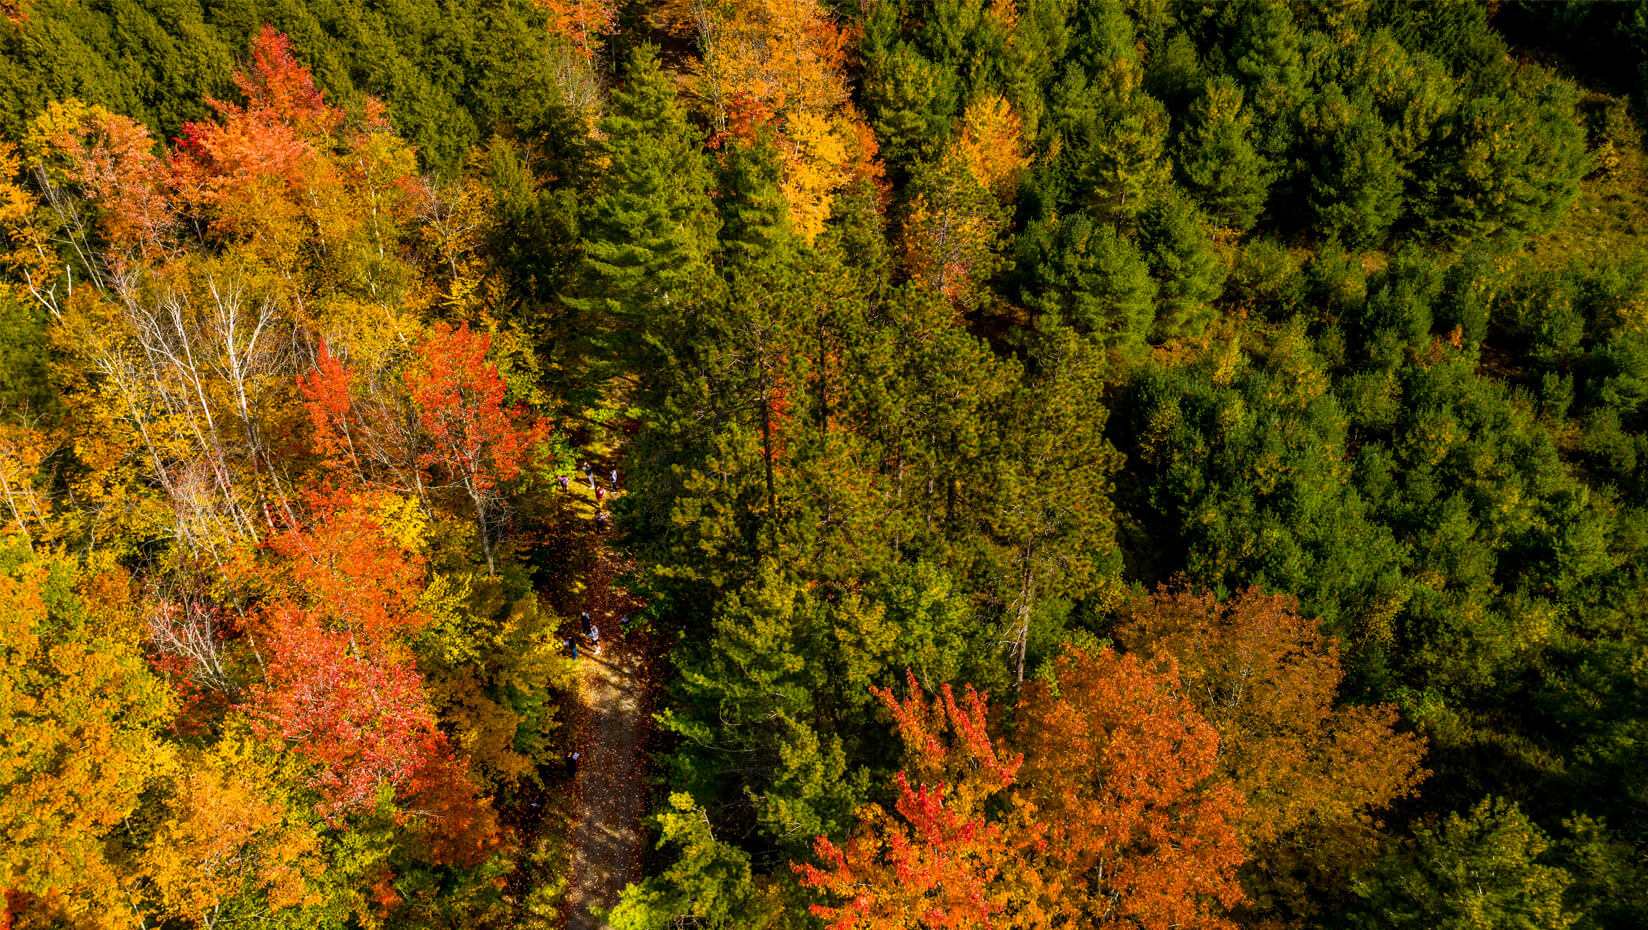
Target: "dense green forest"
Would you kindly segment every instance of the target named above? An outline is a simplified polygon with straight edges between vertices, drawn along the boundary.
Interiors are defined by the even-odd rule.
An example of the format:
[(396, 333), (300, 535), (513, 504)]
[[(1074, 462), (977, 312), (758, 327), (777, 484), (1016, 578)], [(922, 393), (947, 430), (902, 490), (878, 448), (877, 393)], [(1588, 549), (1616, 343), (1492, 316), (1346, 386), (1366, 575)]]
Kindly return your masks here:
[(0, 35), (0, 928), (925, 928), (1627, 930), (1648, 922), (1648, 5), (1583, 0), (8, 0)]

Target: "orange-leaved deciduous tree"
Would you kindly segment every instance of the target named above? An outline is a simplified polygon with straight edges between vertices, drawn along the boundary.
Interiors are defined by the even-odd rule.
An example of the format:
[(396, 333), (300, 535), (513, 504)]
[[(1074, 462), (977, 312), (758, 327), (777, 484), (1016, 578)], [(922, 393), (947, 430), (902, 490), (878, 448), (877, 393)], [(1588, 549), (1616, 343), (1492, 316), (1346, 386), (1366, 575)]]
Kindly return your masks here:
[(257, 567), (268, 587), (265, 606), (251, 622), (265, 665), (265, 681), (251, 688), (246, 704), (261, 736), (282, 741), (315, 768), (310, 783), (325, 796), (320, 810), (332, 820), (377, 806), (385, 793), (396, 802), (397, 815), (428, 835), (427, 853), (437, 861), (473, 864), (484, 859), (498, 841), (498, 821), (438, 725), (404, 640), (429, 621), (416, 602), (426, 580), (422, 560), (401, 545), (384, 526), (385, 501), (378, 495), (351, 494), (312, 495), (311, 509), (319, 515), (312, 525), (289, 530), (270, 542), (273, 558)]
[[(959, 701), (948, 684), (929, 702), (912, 674), (908, 675), (910, 697), (901, 701), (889, 690), (871, 689), (893, 715), (906, 749), (907, 770), (895, 775), (895, 816), (873, 804), (861, 809), (855, 834), (840, 848), (824, 836), (816, 839), (813, 852), (824, 865), (792, 864), (803, 886), (826, 894), (837, 903), (809, 907), (832, 930), (876, 930), (1040, 926), (1029, 889), (1037, 884), (1026, 854), (1040, 845), (1041, 829), (1021, 817), (998, 818), (987, 815), (987, 803), (1013, 785), (1022, 759), (999, 748), (986, 730), (986, 699), (969, 686)], [(909, 780), (912, 772), (921, 782), (913, 788)]]
[(275, 556), (273, 567), (263, 566), (280, 599), (315, 612), (330, 627), (377, 648), (392, 648), (397, 637), (417, 632), (429, 619), (417, 604), (426, 577), (423, 557), (402, 545), (386, 527), (386, 510), (396, 505), (392, 495), (317, 490), (308, 495), (309, 524), (289, 527), (269, 540), (268, 547)]
[(313, 369), (296, 377), (309, 423), (309, 449), (321, 459), (321, 470), (339, 482), (366, 488), (385, 489), (414, 497), (426, 511), (433, 507), (424, 459), (426, 442), (419, 428), (419, 416), (405, 390), (405, 377), (395, 377), (393, 368), (382, 368), (374, 374), (357, 372), (332, 352), (328, 340), (321, 339)]
[(466, 493), (474, 508), (482, 545), (489, 571), (495, 571), (488, 510), (498, 485), (518, 476), (547, 434), (547, 423), (532, 417), (523, 405), (504, 406), (507, 388), (496, 366), (486, 359), (491, 337), (483, 333), (471, 333), (466, 323), (454, 328), (438, 324), (423, 337), (404, 375), (421, 426), (430, 441), (419, 460)]
[(271, 610), (263, 620), (270, 629), (264, 640), (268, 682), (254, 688), (249, 710), (258, 721), (259, 736), (284, 741), (297, 755), (316, 766), (310, 782), (325, 798), (318, 810), (336, 824), (349, 814), (374, 810), (383, 791), (396, 802), (396, 813), (404, 820), (432, 819), (431, 837), (440, 840), (426, 850), (435, 861), (475, 864), (483, 859), (497, 840), (497, 821), (487, 802), (478, 797), (465, 765), (456, 758), (426, 701), (420, 676), (410, 663), (359, 646), (347, 633), (325, 628), (312, 613), (294, 607)]
[(304, 401), (310, 428), (310, 444), (312, 449), (326, 464), (336, 468), (351, 467), (356, 477), (365, 485), (364, 468), (352, 429), (353, 400), (350, 385), (351, 373), (348, 367), (332, 353), (328, 340), (321, 338), (313, 370), (298, 374), (297, 384)]
[[(23, 144), (29, 165), (37, 170), (47, 204), (68, 227), (67, 234), (79, 238), (95, 234), (104, 248), (104, 263), (117, 272), (135, 260), (157, 258), (177, 221), (165, 162), (154, 154), (154, 140), (147, 129), (130, 118), (72, 99), (50, 105), (32, 124)], [(86, 201), (91, 210), (76, 210), (70, 198)]]
[(283, 254), (302, 254), (305, 241), (318, 233), (326, 239), (342, 238), (337, 219), (354, 211), (347, 199), (358, 192), (346, 186), (347, 160), (331, 157), (344, 137), (344, 112), (326, 103), (309, 70), (297, 62), (287, 37), (265, 26), (255, 38), (247, 66), (232, 75), (244, 105), (207, 98), (216, 119), (185, 124), (169, 161), (169, 181), (177, 208), (201, 219), (210, 239), (239, 242), (244, 250), (278, 264)]
[(236, 104), (208, 99), (217, 116), (213, 121), (186, 124), (170, 161), (170, 181), (179, 205), (205, 218), (216, 237), (233, 239), (276, 265), (284, 255), (303, 255), (312, 239), (325, 243), (318, 256), (338, 248), (354, 259), (359, 237), (379, 235), (411, 217), (428, 193), (413, 179), (416, 167), (411, 148), (396, 138), (381, 105), (369, 100), (359, 119), (351, 122), (343, 111), (326, 102), (309, 69), (298, 62), (287, 37), (266, 26), (254, 40), (250, 62), (232, 76), (246, 103)]
[(598, 52), (604, 37), (617, 31), (617, 0), (533, 0), (548, 16), (551, 33), (569, 42), (581, 57), (589, 60)]
[(847, 102), (849, 94), (845, 73), (847, 41), (820, 0), (710, 0), (697, 18), (703, 57), (693, 65), (704, 95), (717, 107), (723, 107), (735, 96), (761, 103), (768, 112), (780, 117), (799, 111), (829, 113)]
[(528, 465), (549, 433), (549, 425), (520, 404), (506, 404), (508, 388), (496, 364), (487, 359), (491, 336), (470, 331), (466, 323), (455, 328), (437, 323), (401, 362), (399, 378), (378, 378), (355, 387), (362, 380), (321, 342), (314, 369), (297, 378), (310, 426), (310, 449), (322, 458), (323, 468), (365, 487), (385, 488), (414, 496), (428, 509), (432, 493), (444, 487), (461, 492), (473, 511), (488, 569), (496, 571), (493, 538), (497, 528), (490, 517), (501, 485), (517, 478)]
[(1223, 930), (1235, 927), (1225, 913), (1244, 899), (1236, 875), (1244, 856), (1236, 828), (1243, 813), (1238, 791), (1215, 778), (1218, 736), (1181, 687), (1171, 659), (1150, 662), (1104, 649), (1092, 652), (1069, 647), (1054, 664), (1052, 680), (1034, 680), (1026, 684), (1018, 706), (1017, 745), (1025, 752), (1017, 791), (1047, 827), (1041, 867), (1062, 879), (1061, 903), (1065, 925), (1110, 930)]
[(1392, 801), (1410, 795), (1425, 774), (1420, 765), (1425, 743), (1417, 735), (1397, 732), (1397, 710), (1389, 705), (1335, 705), (1343, 675), (1338, 644), (1321, 633), (1316, 619), (1300, 614), (1295, 599), (1251, 588), (1222, 603), (1210, 593), (1163, 589), (1130, 605), (1127, 619), (1116, 633), (1118, 643), (1134, 651), (1164, 651), (1177, 661), (1188, 696), (1220, 734), (1218, 769), (1246, 797), (1247, 809), (1239, 828), (1254, 859), (1243, 876), (1256, 906), (1281, 918), (1308, 918), (1314, 910), (1310, 890), (1343, 891), (1349, 873), (1377, 849), (1377, 813)]
[(209, 928), (321, 902), (312, 882), (324, 870), (319, 834), (312, 823), (290, 804), (292, 789), (284, 785), (275, 754), (246, 737), (244, 731), (225, 734), (213, 748), (190, 752), (182, 761), (155, 835), (134, 869), (146, 882), (141, 891), (146, 903), (162, 913), (190, 918), (199, 926)]

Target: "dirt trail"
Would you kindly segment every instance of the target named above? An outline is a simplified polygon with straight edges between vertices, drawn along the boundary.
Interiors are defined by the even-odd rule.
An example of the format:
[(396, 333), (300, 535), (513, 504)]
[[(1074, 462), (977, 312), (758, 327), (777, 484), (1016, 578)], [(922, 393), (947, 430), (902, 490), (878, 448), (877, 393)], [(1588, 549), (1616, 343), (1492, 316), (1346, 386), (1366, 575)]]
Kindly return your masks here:
[(650, 679), (647, 642), (643, 634), (625, 632), (619, 618), (633, 615), (639, 606), (614, 581), (627, 567), (607, 544), (606, 533), (595, 540), (596, 556), (586, 588), (587, 609), (600, 632), (601, 655), (597, 656), (586, 640), (579, 647), (578, 685), (581, 711), (575, 747), (580, 754), (575, 781), (576, 800), (566, 930), (600, 930), (608, 925), (596, 915), (614, 907), (624, 886), (639, 879), (644, 836), (641, 824), (646, 804), (644, 776), (646, 736), (650, 728)]
[(645, 660), (638, 649), (622, 641), (610, 643), (598, 658), (585, 653), (580, 659), (580, 688), (586, 715), (579, 745), (582, 756), (577, 773), (578, 819), (574, 827), (568, 930), (596, 930), (607, 925), (592, 914), (592, 908), (605, 912), (615, 904), (624, 886), (639, 879), (643, 836), (639, 821), (644, 813), (643, 738), (647, 725)]

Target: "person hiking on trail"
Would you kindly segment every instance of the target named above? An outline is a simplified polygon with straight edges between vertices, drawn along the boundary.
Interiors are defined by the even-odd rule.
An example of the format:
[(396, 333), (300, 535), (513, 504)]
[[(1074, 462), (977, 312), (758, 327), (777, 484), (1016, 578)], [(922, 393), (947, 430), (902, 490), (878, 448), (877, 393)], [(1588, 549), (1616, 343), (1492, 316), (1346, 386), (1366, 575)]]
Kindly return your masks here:
[(581, 756), (576, 750), (568, 754), (566, 762), (566, 775), (569, 780), (573, 779), (576, 775), (577, 769)]
[(565, 492), (569, 491), (569, 477), (563, 474), (556, 477), (562, 491)]
[(592, 654), (598, 657), (601, 653), (600, 634), (598, 626), (592, 626), (589, 636), (592, 644)]
[(607, 493), (605, 488), (597, 487), (595, 489), (596, 497), (598, 504), (603, 500)]
[(599, 529), (604, 530), (607, 526), (607, 514), (603, 511), (598, 511), (595, 517), (595, 519)]
[(571, 659), (575, 661), (578, 659), (578, 647), (575, 639), (563, 640), (563, 645), (570, 648)]
[(614, 467), (610, 469), (609, 477), (611, 486), (615, 491), (618, 487), (618, 469)]
[(586, 636), (589, 636), (593, 627), (592, 621), (588, 612), (580, 612), (580, 619), (582, 633)]

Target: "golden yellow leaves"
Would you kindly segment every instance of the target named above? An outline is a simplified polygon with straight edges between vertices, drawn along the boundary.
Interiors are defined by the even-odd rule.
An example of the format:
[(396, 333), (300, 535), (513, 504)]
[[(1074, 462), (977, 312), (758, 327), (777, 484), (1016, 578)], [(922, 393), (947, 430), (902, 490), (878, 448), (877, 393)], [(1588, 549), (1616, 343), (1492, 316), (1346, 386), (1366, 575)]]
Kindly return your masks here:
[(863, 117), (850, 102), (845, 72), (846, 38), (817, 0), (754, 0), (746, 3), (713, 4), (696, 17), (705, 54), (693, 66), (700, 96), (710, 105), (718, 125), (734, 134), (766, 127), (774, 130), (783, 156), (782, 188), (796, 232), (809, 244), (826, 225), (834, 197), (855, 181), (879, 179), (876, 145)]
[(963, 117), (960, 137), (957, 143), (959, 155), (977, 180), (1001, 202), (1008, 202), (1016, 193), (1019, 179), (1032, 160), (1026, 151), (1020, 119), (1002, 95), (991, 93), (977, 98), (968, 105)]
[(811, 112), (802, 112), (792, 119), (788, 128), (790, 147), (785, 151), (784, 174), (780, 188), (790, 207), (791, 219), (797, 233), (809, 244), (822, 231), (828, 218), (833, 197), (844, 185), (848, 153), (847, 147), (828, 119)]
[(847, 103), (848, 93), (844, 72), (846, 41), (817, 0), (751, 0), (747, 2), (716, 4), (698, 21), (705, 52), (694, 68), (706, 99), (721, 108), (734, 97), (743, 96), (782, 118), (798, 112), (830, 114)]
[(20, 298), (25, 297), (30, 289), (48, 287), (57, 272), (56, 261), (46, 242), (45, 217), (39, 200), (21, 185), (22, 164), (17, 152), (8, 143), (0, 142), (0, 267), (5, 270)]
[(190, 758), (187, 773), (179, 777), (164, 820), (142, 858), (139, 876), (145, 880), (154, 906), (207, 927), (205, 916), (218, 913), (227, 900), (246, 893), (263, 893), (274, 910), (320, 902), (306, 880), (319, 874), (324, 866), (318, 852), (319, 838), (312, 826), (293, 814), (278, 787), (276, 767), (263, 749), (241, 735), (230, 734), (209, 751)]
[(389, 493), (375, 495), (375, 514), (384, 537), (406, 552), (414, 553), (423, 551), (429, 530), (429, 519), (415, 498)]
[(0, 503), (5, 509), (0, 514), (0, 526), (7, 520), (22, 536), (29, 547), (33, 548), (36, 539), (46, 527), (46, 516), (50, 511), (49, 503), (34, 479), (45, 457), (56, 448), (56, 442), (43, 430), (22, 425), (0, 423)]
[(172, 754), (153, 734), (171, 717), (171, 700), (162, 683), (147, 672), (141, 655), (131, 645), (101, 634), (64, 592), (70, 568), (35, 564), (0, 574), (0, 731), (8, 735), (0, 744), (0, 856), (0, 886), (49, 897), (67, 918), (91, 926), (114, 926), (122, 909), (105, 835), (130, 814), (151, 779), (171, 769)]

